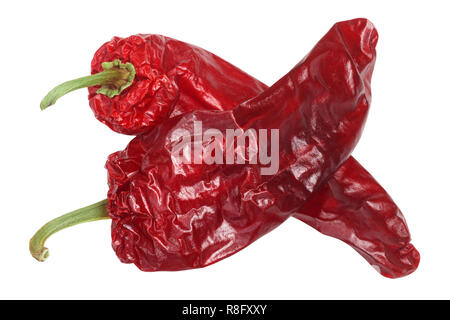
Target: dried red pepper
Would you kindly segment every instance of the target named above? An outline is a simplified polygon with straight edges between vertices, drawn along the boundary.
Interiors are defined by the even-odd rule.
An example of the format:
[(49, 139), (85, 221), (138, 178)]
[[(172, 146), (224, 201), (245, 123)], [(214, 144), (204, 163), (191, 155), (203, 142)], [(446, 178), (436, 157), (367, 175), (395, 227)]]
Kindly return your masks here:
[(137, 134), (145, 132), (168, 117), (199, 109), (209, 109), (230, 110), (235, 106), (238, 95), (228, 88), (238, 87), (243, 97), (254, 97), (266, 87), (261, 83), (224, 60), (205, 50), (174, 39), (158, 35), (136, 35), (124, 39), (116, 37), (99, 48), (93, 58), (91, 65), (92, 75), (63, 83), (51, 91), (41, 102), (41, 110), (53, 104), (62, 96), (74, 90), (89, 86), (89, 103), (97, 119), (104, 123), (116, 132), (127, 134)]
[[(341, 27), (344, 27), (345, 29), (345, 27), (350, 25), (351, 24), (343, 25), (345, 24), (341, 24)], [(252, 108), (251, 113), (254, 113), (254, 111)], [(242, 115), (246, 113), (241, 112), (240, 114)], [(241, 108), (241, 110), (243, 109), (245, 108)]]

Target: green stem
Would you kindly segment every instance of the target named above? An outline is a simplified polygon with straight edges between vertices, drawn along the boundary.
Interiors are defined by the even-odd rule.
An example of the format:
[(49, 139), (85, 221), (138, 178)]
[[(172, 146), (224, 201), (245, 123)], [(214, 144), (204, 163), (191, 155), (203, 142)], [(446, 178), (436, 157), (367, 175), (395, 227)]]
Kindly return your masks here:
[(46, 240), (53, 234), (63, 229), (82, 223), (105, 219), (109, 218), (106, 207), (107, 207), (107, 201), (106, 199), (91, 205), (71, 212), (52, 220), (39, 229), (31, 239), (29, 244), (29, 248), (32, 255), (35, 258), (39, 261), (45, 261), (49, 255), (49, 251), (44, 245)]
[(115, 60), (111, 62), (104, 62), (102, 65), (104, 71), (96, 74), (68, 81), (57, 86), (48, 93), (41, 102), (40, 107), (42, 111), (51, 105), (55, 104), (58, 99), (66, 94), (75, 90), (87, 87), (96, 86), (100, 85), (102, 87), (96, 92), (99, 93), (104, 94), (111, 98), (121, 93), (125, 89), (131, 85), (135, 77), (135, 67), (130, 63), (123, 64), (120, 60)]

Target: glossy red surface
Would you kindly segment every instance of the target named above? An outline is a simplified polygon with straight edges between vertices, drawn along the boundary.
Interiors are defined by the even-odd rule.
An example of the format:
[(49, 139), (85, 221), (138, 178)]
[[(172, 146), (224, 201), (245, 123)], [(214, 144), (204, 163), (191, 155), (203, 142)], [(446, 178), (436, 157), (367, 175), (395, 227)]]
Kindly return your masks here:
[[(119, 256), (125, 262), (134, 262), (143, 270), (175, 270), (206, 265), (214, 262), (244, 247), (285, 219), (285, 215), (293, 214), (324, 233), (338, 238), (350, 244), (384, 275), (394, 277), (405, 275), (413, 271), (417, 266), (419, 256), (415, 249), (409, 243), (409, 233), (401, 213), (387, 194), (365, 170), (353, 159), (347, 161), (307, 204), (301, 208), (300, 212), (292, 213), (292, 206), (298, 206), (321, 182), (322, 178), (328, 174), (325, 167), (329, 166), (331, 168), (342, 161), (340, 157), (321, 162), (324, 167), (318, 172), (316, 166), (309, 163), (311, 155), (322, 159), (328, 156), (324, 153), (317, 154), (317, 146), (305, 149), (305, 141), (311, 139), (310, 133), (315, 130), (317, 137), (321, 136), (319, 132), (325, 128), (324, 132), (333, 129), (342, 114), (348, 115), (348, 109), (354, 108), (354, 101), (348, 98), (354, 94), (361, 95), (366, 101), (370, 100), (370, 90), (369, 83), (373, 65), (374, 55), (374, 47), (376, 40), (376, 32), (370, 24), (365, 19), (337, 24), (324, 39), (317, 45), (312, 53), (307, 57), (302, 65), (296, 68), (280, 82), (257, 98), (242, 104), (234, 112), (237, 116), (237, 123), (242, 126), (263, 127), (277, 127), (277, 125), (295, 127), (295, 121), (299, 119), (291, 116), (296, 113), (304, 117), (311, 117), (316, 121), (322, 119), (325, 127), (307, 125), (308, 130), (304, 131), (307, 137), (297, 135), (294, 139), (300, 146), (285, 146), (285, 150), (294, 151), (295, 156), (302, 159), (292, 160), (288, 154), (285, 159), (286, 170), (289, 176), (293, 175), (299, 185), (291, 184), (289, 177), (283, 177), (283, 173), (273, 179), (276, 182), (264, 181), (264, 192), (254, 196), (253, 203), (259, 203), (257, 207), (269, 203), (275, 196), (279, 213), (267, 221), (263, 219), (253, 219), (252, 228), (254, 234), (236, 238), (239, 233), (233, 225), (234, 231), (224, 230), (223, 224), (229, 220), (227, 211), (219, 210), (213, 205), (213, 209), (204, 205), (191, 207), (191, 210), (197, 211), (194, 215), (184, 212), (168, 210), (160, 207), (154, 208), (148, 206), (150, 200), (154, 201), (157, 199), (147, 199), (150, 195), (144, 195), (140, 187), (139, 192), (142, 203), (136, 206), (136, 196), (131, 189), (120, 192), (122, 201), (119, 207), (124, 211), (119, 220), (127, 219), (126, 225), (127, 229), (137, 220), (131, 216), (135, 213), (142, 214), (142, 204), (147, 203), (144, 215), (148, 217), (136, 225), (142, 231), (142, 225), (147, 225), (145, 230), (149, 230), (148, 225), (156, 222), (155, 215), (159, 217), (165, 216), (172, 217), (174, 222), (182, 217), (185, 224), (194, 221), (204, 221), (202, 217), (206, 216), (217, 215), (215, 224), (218, 229), (216, 231), (220, 238), (220, 233), (228, 239), (232, 237), (233, 241), (199, 239), (199, 241), (194, 240), (196, 233), (205, 233), (206, 225), (201, 228), (202, 232), (194, 230), (185, 225), (189, 232), (179, 230), (172, 235), (166, 229), (160, 237), (152, 238), (155, 234), (153, 230), (148, 236), (151, 238), (153, 253), (146, 257), (139, 257), (139, 250), (147, 251), (151, 249), (141, 248), (139, 244), (131, 245), (133, 241), (125, 239), (130, 237), (128, 233), (123, 230), (123, 224), (113, 223), (113, 230), (113, 243)], [(175, 106), (172, 116), (178, 112), (185, 112), (189, 109), (183, 106), (183, 101), (189, 101), (186, 106), (198, 106), (199, 108), (226, 109), (239, 102), (245, 97), (252, 97), (252, 90), (260, 93), (265, 86), (234, 67), (231, 77), (226, 82), (221, 82), (222, 73), (215, 73), (191, 76), (193, 71), (204, 70), (195, 66), (201, 61), (204, 65), (207, 61), (213, 66), (216, 61), (223, 61), (208, 53), (199, 55), (196, 47), (194, 56), (190, 50), (183, 61), (185, 67), (176, 69), (183, 71), (177, 81), (183, 80), (185, 85), (179, 96), (194, 97), (189, 100), (185, 98), (180, 98), (180, 104)], [(145, 157), (144, 153), (151, 152), (146, 149), (144, 140), (153, 139), (152, 135), (158, 133), (152, 133), (134, 140), (127, 149), (123, 152), (112, 155), (107, 165), (110, 173), (110, 180), (123, 182), (119, 185), (136, 184), (128, 179), (143, 168), (137, 169)], [(364, 117), (355, 112), (357, 120), (354, 125), (353, 121), (341, 122), (351, 126), (355, 125), (354, 129), (356, 134), (353, 139), (358, 137), (360, 132), (356, 127), (363, 123)], [(249, 223), (246, 211), (253, 212), (251, 208), (242, 210), (235, 205), (235, 209), (242, 213), (235, 214), (237, 220), (245, 220)], [(190, 120), (183, 116), (182, 126), (186, 126), (193, 119), (203, 119), (203, 113), (195, 113), (188, 115)], [(185, 236), (189, 238), (191, 243), (188, 247), (193, 247), (189, 249), (183, 248), (183, 244), (190, 241), (184, 240), (172, 247), (166, 243), (177, 242), (177, 236)], [(187, 188), (199, 192), (196, 196), (202, 201), (209, 202), (201, 196), (207, 189), (202, 191), (190, 184), (195, 181), (188, 178), (191, 182)], [(292, 187), (298, 193), (287, 195), (280, 194), (276, 196), (280, 188)], [(351, 149), (354, 145), (350, 138), (342, 139), (342, 146), (345, 154), (347, 148)], [(309, 107), (300, 109), (300, 101), (309, 99), (316, 103)], [(292, 92), (291, 80), (297, 77), (304, 79), (295, 83), (294, 91), (301, 89), (302, 93)], [(163, 256), (167, 255), (164, 259), (179, 261), (175, 264), (168, 262), (158, 262), (155, 256)], [(249, 189), (254, 193), (254, 188), (260, 184), (252, 185), (243, 185), (246, 196)], [(318, 143), (321, 148), (335, 143), (327, 142), (328, 136)], [(326, 110), (320, 107), (329, 108), (331, 117), (327, 118), (319, 114)], [(179, 196), (174, 198), (176, 203), (186, 203), (186, 199)], [(351, 59), (341, 59), (345, 55), (336, 48), (351, 54)], [(252, 181), (257, 180), (261, 183), (261, 176), (251, 173)], [(174, 168), (172, 163), (172, 174), (183, 172), (183, 168)], [(193, 166), (186, 171), (193, 175), (199, 169)], [(119, 190), (113, 187), (110, 191), (110, 195), (114, 198)], [(217, 189), (230, 188), (227, 184), (219, 183)], [(190, 80), (195, 79), (196, 84), (201, 83), (201, 86), (188, 85)], [(131, 255), (124, 247), (133, 248), (135, 255)], [(363, 74), (362, 79), (354, 79), (357, 72)], [(333, 98), (341, 103), (337, 106), (332, 106)], [(264, 115), (278, 113), (278, 117), (264, 117)], [(289, 131), (284, 135), (290, 139), (294, 138)], [(280, 102), (288, 101), (283, 108), (280, 108)], [(164, 247), (159, 255), (160, 249), (154, 242)], [(371, 226), (372, 231), (366, 230), (363, 226)], [(169, 188), (181, 189), (180, 186), (173, 185)], [(162, 210), (167, 212), (161, 216), (157, 212)], [(239, 88), (239, 84), (245, 82), (246, 86)], [(346, 75), (345, 82), (338, 78)], [(163, 195), (164, 191), (156, 191), (158, 195)], [(289, 99), (298, 94), (297, 100)], [(174, 194), (172, 190), (169, 197), (171, 200)], [(146, 263), (136, 261), (143, 258)], [(174, 127), (181, 125), (171, 122)], [(224, 104), (220, 104), (220, 99), (224, 99)], [(122, 231), (118, 233), (114, 231), (120, 228)], [(149, 245), (144, 240), (141, 245)], [(323, 90), (324, 83), (328, 90)], [(302, 96), (304, 91), (311, 91)], [(134, 234), (139, 238), (139, 231)], [(262, 117), (255, 122), (254, 118)], [(128, 178), (122, 177), (125, 172)], [(331, 149), (339, 147), (335, 144)], [(152, 184), (154, 184), (153, 173), (152, 174)], [(209, 180), (210, 184), (217, 180)], [(159, 185), (155, 189), (162, 190)], [(242, 189), (235, 192), (240, 192), (242, 197)], [(322, 91), (316, 89), (322, 86)], [(303, 182), (303, 191), (300, 186)], [(200, 249), (206, 246), (207, 250)], [(214, 57), (213, 61), (207, 60)], [(141, 156), (136, 156), (135, 151)], [(132, 219), (132, 224), (127, 220)], [(241, 173), (237, 175), (249, 175)], [(243, 183), (239, 179), (237, 183)], [(142, 252), (140, 256), (146, 256)], [(317, 58), (319, 52), (321, 57)], [(228, 63), (227, 68), (231, 70)], [(228, 124), (229, 120), (223, 122)], [(218, 225), (219, 219), (222, 223)], [(210, 242), (209, 247), (206, 242)], [(301, 87), (305, 86), (308, 90)], [(274, 121), (278, 118), (279, 122)], [(173, 235), (174, 239), (170, 240)], [(359, 44), (363, 44), (362, 48)], [(224, 169), (226, 173), (228, 169)]]

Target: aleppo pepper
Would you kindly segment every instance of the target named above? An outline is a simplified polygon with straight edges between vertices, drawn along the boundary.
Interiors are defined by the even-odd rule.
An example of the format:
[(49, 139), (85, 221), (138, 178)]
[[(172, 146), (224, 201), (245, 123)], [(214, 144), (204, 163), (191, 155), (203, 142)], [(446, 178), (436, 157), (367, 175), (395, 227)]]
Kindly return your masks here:
[[(363, 51), (369, 48), (361, 48), (359, 43), (356, 42), (352, 43), (350, 37), (351, 39), (352, 35), (349, 30), (353, 28), (357, 29), (359, 28), (361, 29), (361, 25), (363, 26), (362, 31), (364, 31), (358, 36), (365, 36), (369, 35), (371, 40), (371, 41), (376, 42), (376, 32), (373, 28), (368, 22), (364, 20), (362, 21), (357, 21), (342, 23), (335, 26), (334, 31), (334, 38), (338, 38), (339, 35), (340, 37), (340, 33), (349, 36), (349, 39), (345, 38), (347, 42), (349, 43), (343, 44), (348, 46), (348, 48), (353, 48), (353, 47), (357, 48), (359, 47), (365, 55), (362, 55), (361, 52), (353, 57), (353, 59), (359, 59), (363, 58), (368, 59), (364, 56), (368, 53)], [(243, 123), (248, 122), (244, 119), (248, 118), (247, 120), (252, 123), (257, 123), (261, 121), (261, 119), (256, 121), (249, 121), (251, 120), (253, 116), (257, 116), (259, 114), (257, 113), (265, 114), (269, 111), (263, 109), (268, 109), (266, 108), (261, 108), (261, 107), (258, 103), (258, 98), (257, 98), (252, 101), (246, 104), (244, 104), (239, 107), (233, 112), (237, 115), (238, 115), (237, 119), (239, 119), (239, 115), (242, 122)], [(370, 79), (371, 71), (371, 64), (370, 62), (374, 62), (369, 60), (366, 64), (370, 67), (366, 70), (362, 70), (362, 65), (363, 67), (364, 63), (357, 63), (357, 65), (361, 68), (360, 72), (365, 74), (367, 82), (366, 86), (367, 85), (368, 85), (368, 80)], [(323, 44), (328, 42), (327, 41), (327, 37), (332, 38), (329, 33), (319, 44)], [(184, 266), (184, 267), (188, 267), (203, 266), (201, 265), (197, 265), (194, 263), (193, 265)], [(319, 74), (320, 77), (326, 78), (327, 74)], [(366, 92), (366, 96), (367, 94), (366, 100), (368, 96), (370, 99), (370, 91)], [(130, 161), (128, 160), (124, 160), (123, 163), (128, 163), (129, 165)], [(313, 55), (312, 52), (308, 58), (306, 59), (311, 59), (311, 55)], [(283, 86), (279, 87), (278, 88), (276, 84), (275, 87), (279, 89), (284, 87)], [(308, 192), (303, 192), (305, 198), (305, 194), (308, 194)], [(366, 41), (365, 43), (367, 46), (367, 40), (368, 39), (363, 39)], [(109, 170), (110, 178), (111, 176), (111, 170)], [(359, 133), (354, 136), (354, 137), (358, 137)], [(295, 73), (295, 69), (291, 72), (295, 74)], [(297, 198), (302, 198), (302, 196), (297, 196)], [(231, 250), (229, 254), (233, 253), (233, 250)], [(333, 72), (330, 73), (330, 70), (328, 70), (329, 75)], [(368, 86), (368, 88), (364, 88), (365, 90), (369, 90)], [(353, 46), (349, 46), (349, 44), (353, 44)], [(374, 51), (373, 53), (373, 57), (372, 57), (374, 60)], [(263, 98), (262, 98), (259, 99), (264, 99), (265, 102), (267, 100)], [(128, 148), (134, 143), (132, 142)], [(335, 97), (338, 98), (342, 98), (339, 96)], [(304, 69), (302, 70), (308, 70), (308, 68)], [(139, 137), (135, 139), (142, 139)], [(332, 33), (333, 29), (329, 32)], [(344, 41), (342, 38), (340, 41)], [(373, 49), (371, 46), (369, 49)], [(311, 85), (311, 83), (310, 83), (306, 85)], [(136, 160), (134, 160), (130, 162), (134, 162)], [(333, 161), (331, 164), (335, 164)], [(145, 266), (141, 268), (145, 269)], [(154, 269), (158, 271), (158, 268)], [(214, 262), (215, 261), (211, 261), (210, 263)], [(317, 45), (316, 47), (316, 52), (317, 50)], [(291, 172), (292, 170), (293, 166), (292, 168), (291, 166)], [(328, 39), (329, 42), (331, 40), (329, 39)], [(342, 46), (342, 43), (339, 44)], [(315, 64), (318, 62), (314, 62)], [(360, 83), (360, 85), (364, 85), (362, 84)], [(268, 187), (270, 184), (269, 182)], [(336, 39), (333, 40), (336, 41)], [(277, 179), (274, 180), (277, 181)], [(366, 32), (369, 31), (371, 32)], [(345, 88), (340, 88), (343, 89)], [(269, 91), (270, 93), (270, 88)], [(130, 262), (132, 261), (127, 261)], [(172, 267), (167, 267), (170, 268)], [(373, 67), (373, 63), (372, 64)]]

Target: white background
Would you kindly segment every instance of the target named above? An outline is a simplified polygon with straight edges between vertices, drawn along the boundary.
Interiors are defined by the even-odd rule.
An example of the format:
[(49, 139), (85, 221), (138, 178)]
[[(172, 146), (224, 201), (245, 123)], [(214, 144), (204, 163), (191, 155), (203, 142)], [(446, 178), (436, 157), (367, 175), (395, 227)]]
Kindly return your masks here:
[[(71, 2), (57, 1), (2, 2), (0, 12), (1, 111), (0, 138), (1, 194), (0, 223), (0, 298), (32, 298), (243, 299), (359, 298), (449, 298), (450, 272), (449, 146), (450, 110), (449, 96), (450, 25), (448, 1), (309, 1), (305, 2), (227, 1), (172, 2), (168, 1), (108, 1)], [(322, 235), (300, 222), (292, 219), (241, 252), (210, 267), (191, 271), (143, 273), (134, 266), (120, 263), (110, 246), (110, 220), (76, 226), (54, 235), (47, 243), (52, 256), (44, 263), (38, 263), (28, 254), (28, 240), (42, 224), (61, 214), (105, 198), (107, 189), (104, 165), (107, 155), (124, 147), (131, 137), (115, 134), (95, 119), (88, 105), (86, 89), (68, 95), (47, 111), (40, 112), (39, 102), (49, 89), (60, 82), (89, 74), (91, 57), (96, 49), (115, 35), (124, 37), (137, 33), (159, 33), (198, 45), (217, 54), (266, 83), (271, 84), (288, 71), (304, 56), (335, 22), (358, 17), (368, 17), (379, 30), (378, 58), (373, 79), (373, 104), (363, 137), (353, 154), (390, 193), (404, 212), (415, 244), (423, 258), (416, 273), (402, 279), (392, 280), (381, 277), (352, 249), (339, 241)]]

